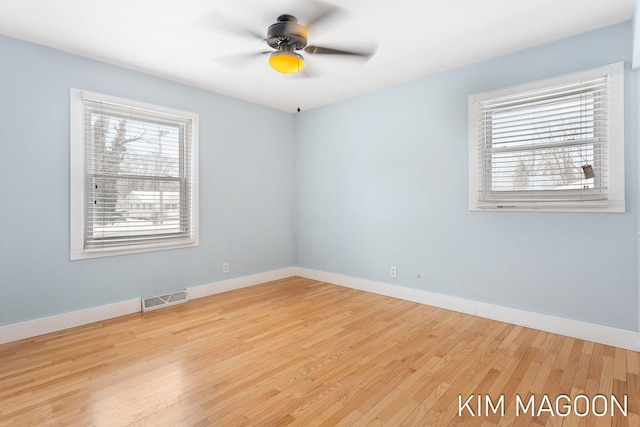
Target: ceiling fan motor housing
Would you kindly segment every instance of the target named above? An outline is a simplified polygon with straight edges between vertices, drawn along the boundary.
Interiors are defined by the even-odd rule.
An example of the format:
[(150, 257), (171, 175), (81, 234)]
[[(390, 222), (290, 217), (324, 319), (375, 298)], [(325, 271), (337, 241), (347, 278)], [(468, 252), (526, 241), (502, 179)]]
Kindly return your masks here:
[(305, 27), (299, 24), (294, 16), (288, 15), (282, 15), (278, 17), (277, 22), (268, 27), (267, 42), (269, 46), (277, 50), (294, 51), (305, 48), (307, 44), (307, 31)]

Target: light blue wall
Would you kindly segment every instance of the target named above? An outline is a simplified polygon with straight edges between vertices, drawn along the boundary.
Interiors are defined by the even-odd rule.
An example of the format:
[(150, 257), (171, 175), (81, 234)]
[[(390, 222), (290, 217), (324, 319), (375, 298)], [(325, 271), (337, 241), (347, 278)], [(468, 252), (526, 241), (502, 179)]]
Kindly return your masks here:
[[(222, 280), (291, 266), (293, 262), (292, 132), (281, 131), (294, 128), (292, 115), (47, 48), (0, 36), (0, 162), (0, 325), (21, 321)], [(76, 261), (69, 261), (69, 87), (79, 88), (200, 113), (200, 247)], [(230, 262), (231, 273), (224, 275), (221, 270), (222, 262)]]
[[(626, 88), (626, 214), (588, 214), (469, 212), (467, 208), (467, 95), (619, 61), (632, 60), (632, 24), (627, 23), (437, 75), (294, 116), (80, 57), (0, 36), (0, 161), (0, 325), (12, 323), (295, 265), (638, 331), (638, 153), (636, 143), (639, 121), (637, 106), (640, 78), (627, 69)], [(69, 262), (69, 87), (74, 87), (200, 113), (200, 247)], [(221, 274), (221, 262), (231, 263), (231, 275)], [(398, 266), (398, 279), (389, 278), (389, 265)]]
[[(629, 69), (632, 52), (632, 25), (626, 23), (387, 89), (298, 115), (296, 123), (295, 189), (296, 261), (298, 266), (389, 283), (526, 310), (632, 330), (638, 330), (637, 185), (637, 79)], [(626, 60), (626, 214), (469, 212), (468, 205), (467, 97), (472, 94)], [(398, 279), (389, 278), (389, 266), (398, 266)]]

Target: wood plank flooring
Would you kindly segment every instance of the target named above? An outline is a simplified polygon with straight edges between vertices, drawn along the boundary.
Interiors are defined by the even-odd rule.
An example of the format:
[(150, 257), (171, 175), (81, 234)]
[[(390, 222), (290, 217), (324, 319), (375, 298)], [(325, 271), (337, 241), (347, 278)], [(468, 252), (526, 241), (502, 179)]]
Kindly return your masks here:
[[(323, 425), (330, 426), (483, 426), (504, 425), (527, 426), (640, 426), (640, 353), (633, 352), (300, 278), (291, 278), (204, 298), (153, 312), (139, 313), (0, 346), (0, 426), (245, 426)], [(612, 395), (622, 404), (627, 395), (626, 417), (610, 399)]]

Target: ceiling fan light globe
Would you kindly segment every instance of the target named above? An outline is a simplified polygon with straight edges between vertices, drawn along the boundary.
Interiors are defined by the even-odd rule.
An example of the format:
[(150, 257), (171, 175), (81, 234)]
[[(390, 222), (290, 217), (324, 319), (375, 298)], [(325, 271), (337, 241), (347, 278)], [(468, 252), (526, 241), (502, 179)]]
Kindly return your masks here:
[(282, 51), (276, 51), (271, 54), (269, 60), (270, 66), (276, 71), (285, 74), (293, 74), (297, 73), (303, 69), (305, 64), (302, 56), (294, 52)]

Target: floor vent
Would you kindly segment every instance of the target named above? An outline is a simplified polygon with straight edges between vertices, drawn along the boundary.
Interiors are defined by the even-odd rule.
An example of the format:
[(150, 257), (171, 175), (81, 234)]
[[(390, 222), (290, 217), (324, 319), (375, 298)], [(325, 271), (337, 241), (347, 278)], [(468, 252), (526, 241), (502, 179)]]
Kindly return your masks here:
[(171, 293), (163, 295), (148, 297), (142, 299), (142, 311), (144, 312), (161, 308), (166, 307), (177, 304), (184, 303), (188, 301), (188, 296), (186, 290), (182, 290)]

